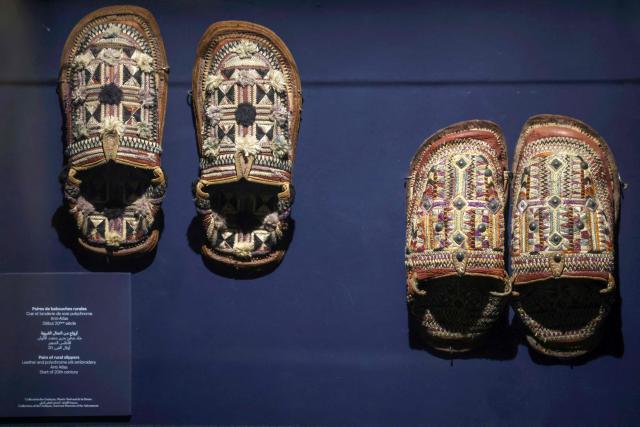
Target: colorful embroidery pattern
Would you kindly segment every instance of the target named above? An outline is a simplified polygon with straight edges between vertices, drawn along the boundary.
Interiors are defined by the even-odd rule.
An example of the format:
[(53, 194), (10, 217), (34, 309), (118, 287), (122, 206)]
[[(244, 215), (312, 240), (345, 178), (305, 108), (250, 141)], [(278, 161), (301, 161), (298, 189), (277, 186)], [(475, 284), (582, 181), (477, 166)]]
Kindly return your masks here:
[(253, 165), (248, 177), (263, 180), (274, 180), (278, 182), (288, 178), (291, 170), (291, 159), (290, 128), (292, 117), (290, 112), (286, 72), (290, 73), (283, 59), (271, 45), (265, 40), (244, 34), (242, 39), (221, 40), (213, 44), (204, 61), (209, 64), (203, 71), (204, 102), (205, 118), (202, 131), (202, 138), (211, 149), (204, 152), (201, 161), (201, 178), (207, 181), (218, 181), (236, 177), (236, 154), (241, 154), (246, 158), (253, 156)]
[[(528, 141), (520, 151), (514, 177), (511, 253), (512, 272), (518, 283), (541, 275), (551, 275), (553, 269), (560, 269), (555, 275), (600, 272), (597, 276), (607, 280), (607, 274), (613, 272), (614, 265), (613, 228), (615, 213), (611, 187), (612, 177), (607, 157), (603, 155), (602, 148), (584, 142), (589, 136), (579, 133), (574, 136), (549, 136), (527, 139), (526, 135), (520, 139)], [(532, 126), (528, 131), (531, 135), (537, 129)]]
[(477, 339), (481, 338), (497, 320), (504, 309), (509, 292), (504, 267), (504, 212), (507, 201), (506, 164), (506, 148), (499, 128), (489, 122), (471, 121), (451, 126), (431, 137), (422, 145), (412, 162), (407, 188), (407, 226), (405, 262), (408, 276), (407, 297), (411, 312), (419, 321), (434, 347), (449, 351), (467, 351)]
[(506, 156), (502, 141), (496, 134), (492, 134), (494, 139), (493, 145), (484, 140), (468, 137), (452, 138), (440, 143), (432, 143), (421, 152), (418, 167), (411, 173), (407, 218), (407, 244), (406, 267), (411, 272), (420, 271), (422, 277), (435, 277), (450, 274), (476, 271), (504, 278), (504, 213), (506, 198), (504, 175)]
[[(164, 104), (166, 91), (164, 54), (159, 36), (148, 21), (149, 13), (141, 8), (129, 8), (125, 15), (118, 6), (99, 10), (88, 16), (74, 29), (65, 47), (60, 83), (60, 93), (67, 120), (67, 138), (65, 148), (65, 156), (68, 173), (64, 186), (66, 200), (78, 226), (83, 246), (99, 252), (108, 249), (110, 253), (130, 253), (142, 248), (143, 244), (154, 246), (157, 239), (154, 222), (165, 193), (164, 175), (160, 169), (161, 139), (162, 130), (159, 104)], [(91, 173), (98, 166), (106, 167), (122, 176), (127, 176), (128, 181), (109, 182), (106, 172), (102, 174)], [(105, 205), (115, 195), (124, 199), (122, 208), (115, 210)], [(123, 170), (128, 166), (135, 166), (135, 172)]]
[[(157, 90), (153, 56), (154, 52), (145, 36), (132, 26), (122, 23), (103, 23), (88, 27), (81, 33), (74, 49), (75, 55), (71, 62), (69, 77), (72, 105), (70, 109), (74, 136), (66, 148), (70, 163), (77, 167), (91, 166), (117, 157), (119, 162), (148, 167), (157, 166), (162, 149), (158, 139)], [(108, 133), (116, 136), (111, 147), (102, 144)]]
[(244, 266), (255, 266), (280, 259), (284, 253), (282, 246), (288, 231), (290, 210), (293, 200), (293, 189), (291, 179), (300, 115), (301, 97), (299, 77), (293, 59), (281, 40), (266, 28), (246, 22), (230, 21), (212, 25), (201, 42), (194, 72), (194, 107), (200, 150), (200, 176), (195, 188), (196, 206), (206, 232), (207, 244), (202, 247), (205, 255), (216, 260)]
[(592, 128), (574, 119), (560, 116), (535, 116), (526, 123), (520, 137), (515, 158), (512, 211), (511, 256), (512, 278), (514, 289), (513, 307), (529, 334), (527, 338), (533, 348), (545, 354), (560, 357), (573, 357), (581, 355), (594, 348), (599, 340), (602, 325), (614, 301), (615, 230), (619, 201), (619, 183), (615, 163), (608, 147)]

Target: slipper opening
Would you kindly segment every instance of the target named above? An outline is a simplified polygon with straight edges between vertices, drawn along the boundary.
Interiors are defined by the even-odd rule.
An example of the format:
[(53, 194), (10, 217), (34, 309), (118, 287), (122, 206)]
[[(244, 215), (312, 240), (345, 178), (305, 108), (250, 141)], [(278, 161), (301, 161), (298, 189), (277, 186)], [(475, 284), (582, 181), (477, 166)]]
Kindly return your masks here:
[(423, 330), (423, 336), (432, 346), (442, 351), (458, 352), (470, 350), (479, 343), (503, 314), (507, 296), (499, 296), (494, 294), (505, 292), (505, 282), (501, 279), (466, 275), (462, 277), (456, 276), (451, 276), (418, 282), (418, 289), (427, 293), (414, 301), (412, 308), (413, 315), (420, 319)]
[(210, 240), (211, 248), (220, 254), (246, 260), (268, 256), (278, 248), (284, 232), (283, 223), (278, 196), (281, 187), (250, 182), (243, 180), (237, 182), (207, 186), (203, 189), (208, 195), (217, 232), (212, 234)]
[(514, 304), (529, 335), (528, 339), (535, 349), (547, 354), (568, 357), (584, 354), (598, 344), (602, 327), (613, 301), (613, 294), (601, 292), (607, 284), (599, 280), (576, 278), (567, 279), (562, 278), (546, 280), (518, 286), (519, 296)]
[(78, 172), (76, 177), (80, 182), (78, 195), (72, 202), (71, 212), (75, 215), (84, 241), (91, 246), (108, 247), (114, 250), (137, 247), (144, 244), (150, 233), (154, 228), (155, 218), (164, 195), (164, 185), (153, 184), (154, 175), (153, 171), (110, 162), (90, 169)]

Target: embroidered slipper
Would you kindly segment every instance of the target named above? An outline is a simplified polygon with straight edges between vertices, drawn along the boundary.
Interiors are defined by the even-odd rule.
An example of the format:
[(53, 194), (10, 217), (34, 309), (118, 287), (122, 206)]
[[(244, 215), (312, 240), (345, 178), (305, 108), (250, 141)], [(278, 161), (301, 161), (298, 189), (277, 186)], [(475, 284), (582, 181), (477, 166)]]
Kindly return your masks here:
[(415, 155), (411, 163), (407, 185), (406, 263), (407, 275), (407, 299), (410, 312), (421, 325), (421, 331), (429, 344), (440, 351), (459, 352), (471, 350), (479, 344), (503, 313), (510, 290), (504, 263), (504, 212), (507, 201), (508, 175), (506, 171), (507, 155), (503, 136), (499, 127), (491, 122), (475, 120), (458, 123), (439, 131), (424, 142)]
[(194, 185), (196, 207), (205, 229), (207, 243), (201, 247), (203, 254), (211, 259), (239, 268), (250, 268), (278, 262), (284, 255), (286, 242), (290, 231), (290, 209), (293, 201), (292, 168), (295, 156), (302, 102), (300, 80), (295, 62), (289, 50), (278, 36), (266, 28), (252, 23), (237, 21), (225, 21), (211, 25), (200, 40), (193, 72), (193, 107), (200, 160), (199, 180)]
[(100, 9), (86, 16), (74, 27), (66, 42), (62, 55), (58, 90), (65, 119), (65, 170), (62, 177), (66, 202), (77, 223), (80, 246), (94, 252), (116, 256), (150, 251), (156, 246), (159, 234), (156, 217), (165, 193), (166, 183), (160, 164), (160, 158), (167, 91), (167, 60), (159, 28), (151, 13), (142, 8), (133, 6), (114, 6)]
[(520, 136), (514, 160), (511, 254), (513, 293), (513, 306), (527, 333), (527, 340), (532, 348), (546, 355), (558, 357), (573, 357), (583, 355), (595, 347), (599, 342), (604, 321), (615, 299), (614, 260), (615, 235), (620, 201), (620, 192), (618, 172), (612, 153), (606, 143), (591, 127), (573, 118), (553, 115), (539, 115), (528, 119)]

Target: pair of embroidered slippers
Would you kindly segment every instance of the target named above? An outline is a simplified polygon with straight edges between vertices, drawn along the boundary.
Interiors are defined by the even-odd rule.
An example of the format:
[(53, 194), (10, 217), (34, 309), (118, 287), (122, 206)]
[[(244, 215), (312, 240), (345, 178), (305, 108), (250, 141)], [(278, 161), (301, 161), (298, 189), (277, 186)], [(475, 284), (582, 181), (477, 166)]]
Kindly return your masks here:
[(504, 314), (509, 299), (526, 332), (526, 339), (534, 350), (552, 357), (569, 358), (584, 355), (599, 344), (605, 320), (615, 298), (615, 243), (620, 201), (619, 175), (612, 153), (603, 139), (589, 126), (573, 118), (554, 115), (539, 115), (529, 119), (524, 126), (517, 145), (512, 171), (511, 200), (510, 276), (505, 269), (506, 212), (509, 205), (509, 176), (506, 148), (502, 132), (496, 124), (486, 121), (469, 121), (452, 125), (436, 133), (424, 142), (412, 160), (407, 185), (406, 259), (408, 308), (419, 324), (422, 335), (433, 348), (447, 352), (463, 352), (475, 349)]
[[(116, 256), (149, 252), (156, 247), (159, 235), (157, 218), (166, 189), (166, 180), (161, 167), (162, 142), (169, 69), (163, 42), (157, 23), (149, 11), (136, 6), (115, 6), (100, 9), (84, 17), (72, 30), (62, 52), (59, 92), (65, 119), (65, 168), (63, 182), (65, 199), (79, 230), (79, 244), (89, 251)], [(238, 268), (255, 267), (278, 262), (284, 256), (293, 198), (292, 175), (302, 103), (300, 78), (292, 55), (281, 39), (268, 29), (248, 22), (226, 21), (211, 25), (200, 40), (193, 70), (193, 108), (200, 165), (199, 178), (194, 185), (196, 209), (203, 225), (207, 243), (202, 246), (202, 253), (209, 258)]]

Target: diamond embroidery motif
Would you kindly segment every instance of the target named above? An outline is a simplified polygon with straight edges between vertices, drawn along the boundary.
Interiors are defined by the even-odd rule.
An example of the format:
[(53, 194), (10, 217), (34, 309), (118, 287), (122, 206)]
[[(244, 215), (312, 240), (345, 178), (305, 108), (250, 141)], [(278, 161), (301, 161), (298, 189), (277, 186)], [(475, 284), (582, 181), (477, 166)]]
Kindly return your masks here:
[(458, 198), (454, 200), (453, 205), (456, 209), (460, 210), (464, 208), (466, 206), (466, 202), (461, 198)]
[(559, 159), (556, 158), (552, 160), (550, 164), (553, 169), (557, 171), (557, 170), (561, 168), (563, 164)]
[(551, 243), (554, 245), (559, 245), (562, 241), (563, 240), (562, 236), (557, 233), (554, 233), (550, 238)]
[(524, 212), (528, 206), (528, 204), (525, 200), (521, 200), (518, 204), (518, 208), (520, 212)]
[(549, 199), (548, 203), (552, 208), (556, 208), (560, 205), (561, 201), (561, 200), (558, 196), (554, 196)]
[(422, 201), (422, 205), (426, 212), (430, 210), (432, 205), (431, 206), (431, 201), (428, 197), (424, 197)]
[(464, 242), (465, 238), (465, 236), (461, 233), (457, 233), (453, 236), (453, 240), (456, 244), (460, 245)]
[(493, 213), (497, 212), (500, 207), (500, 205), (499, 201), (494, 198), (488, 202), (488, 207)]

